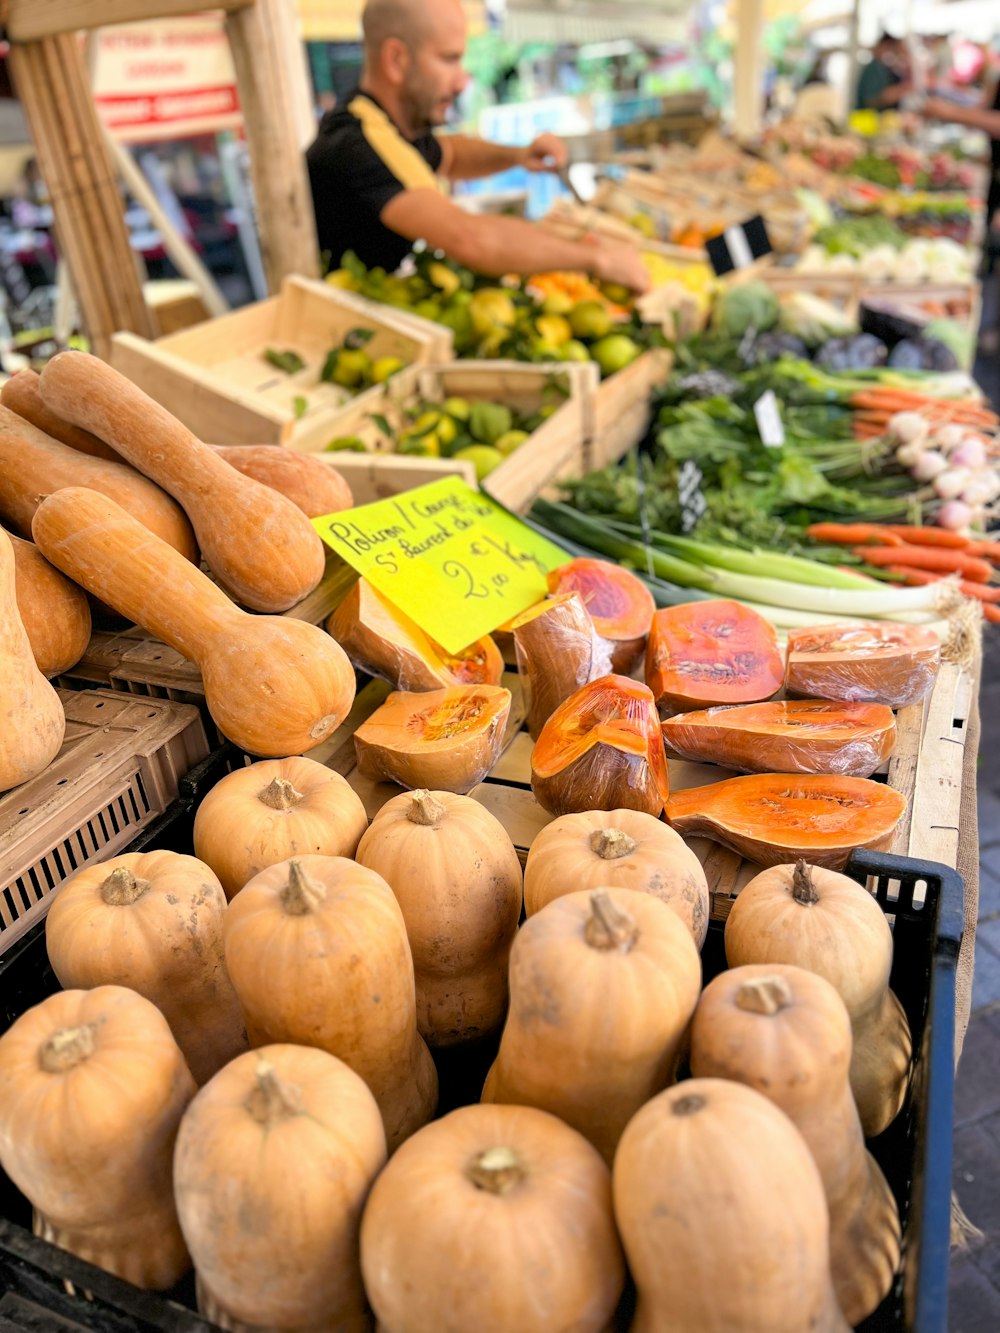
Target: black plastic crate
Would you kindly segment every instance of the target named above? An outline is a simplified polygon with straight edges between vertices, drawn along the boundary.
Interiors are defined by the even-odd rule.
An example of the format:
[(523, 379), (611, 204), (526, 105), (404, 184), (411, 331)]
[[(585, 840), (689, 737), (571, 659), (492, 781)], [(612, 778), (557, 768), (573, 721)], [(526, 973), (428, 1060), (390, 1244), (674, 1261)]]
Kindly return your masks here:
[[(892, 1292), (875, 1314), (859, 1326), (860, 1333), (947, 1333), (954, 1077), (955, 972), (963, 927), (963, 884), (959, 874), (944, 865), (861, 851), (853, 856), (846, 873), (870, 887), (894, 926), (894, 957), (891, 984), (906, 1011), (913, 1037), (914, 1073), (906, 1105), (894, 1124), (869, 1146), (884, 1171), (899, 1204), (904, 1231), (903, 1264)], [(207, 1333), (216, 1327), (193, 1314), (193, 1282), (189, 1279), (166, 1297), (144, 1292), (30, 1235), (30, 1206), (0, 1171), (0, 1333), (97, 1330), (101, 1333), (147, 1333)], [(141, 832), (128, 850), (137, 851), (160, 847), (191, 853), (193, 818), (201, 797), (227, 772), (249, 761), (237, 748), (227, 745), (196, 766), (181, 782), (179, 798), (167, 812)], [(0, 1030), (59, 987), (46, 959), (43, 921), (0, 958)], [(437, 1057), (442, 1093), (440, 1113), (476, 1099), (496, 1047), (496, 1040), (456, 1056)], [(725, 967), (722, 923), (712, 921), (702, 955), (706, 983)], [(615, 1327), (628, 1330), (630, 1298), (627, 1292)]]

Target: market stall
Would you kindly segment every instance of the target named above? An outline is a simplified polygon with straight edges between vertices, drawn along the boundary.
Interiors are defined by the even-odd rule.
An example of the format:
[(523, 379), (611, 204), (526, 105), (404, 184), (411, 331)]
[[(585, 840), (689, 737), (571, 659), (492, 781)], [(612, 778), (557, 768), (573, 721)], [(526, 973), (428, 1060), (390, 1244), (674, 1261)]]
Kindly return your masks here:
[[(645, 299), (569, 272), (489, 280), (419, 248), (395, 275), (346, 259), (324, 282), (292, 272), (269, 299), (157, 340), (120, 327), (100, 358), (67, 350), (0, 390), (0, 593), (11, 712), (0, 753), (0, 1308), (14, 1328), (309, 1330), (517, 1333), (659, 1329), (945, 1331), (955, 1048), (967, 1021), (978, 868), (975, 774), (983, 621), (1000, 620), (1000, 545), (988, 535), (1000, 495), (1000, 418), (967, 373), (978, 291), (963, 238), (915, 234), (933, 213), (832, 192), (814, 145), (786, 143), (766, 162), (714, 136), (698, 149), (628, 154), (588, 206), (559, 204), (545, 226), (637, 240), (652, 282)], [(59, 27), (55, 7), (38, 3), (19, 31), (34, 43)], [(757, 211), (779, 243), (755, 260), (743, 224)], [(830, 215), (780, 174), (792, 155), (809, 163), (810, 189)], [(721, 1283), (705, 1254), (727, 1259)]]

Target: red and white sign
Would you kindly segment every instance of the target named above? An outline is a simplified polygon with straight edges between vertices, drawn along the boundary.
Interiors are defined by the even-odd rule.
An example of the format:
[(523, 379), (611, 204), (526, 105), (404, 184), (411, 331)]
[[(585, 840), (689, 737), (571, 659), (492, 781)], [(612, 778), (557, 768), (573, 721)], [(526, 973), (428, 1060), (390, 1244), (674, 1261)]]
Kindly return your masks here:
[(95, 33), (94, 94), (97, 106), (107, 128), (126, 143), (178, 138), (240, 127), (241, 119), (236, 79), (223, 19), (218, 14), (149, 21), (104, 28)]

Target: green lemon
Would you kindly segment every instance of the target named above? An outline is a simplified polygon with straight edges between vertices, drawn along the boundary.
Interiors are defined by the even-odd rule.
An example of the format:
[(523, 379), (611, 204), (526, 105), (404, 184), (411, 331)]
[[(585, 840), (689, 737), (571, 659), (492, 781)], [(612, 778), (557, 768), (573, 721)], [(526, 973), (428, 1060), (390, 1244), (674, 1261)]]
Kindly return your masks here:
[(370, 376), (372, 368), (371, 358), (362, 350), (341, 349), (332, 376), (333, 382), (345, 388), (357, 388)]
[(513, 302), (508, 293), (498, 288), (484, 288), (473, 294), (469, 307), (473, 325), (477, 334), (484, 338), (491, 334), (511, 328), (516, 321), (517, 312)]
[(359, 290), (360, 282), (347, 270), (342, 268), (330, 272), (324, 280), (330, 285), (342, 289), (355, 291)]
[(451, 296), (457, 291), (461, 284), (458, 274), (444, 263), (436, 261), (429, 264), (427, 271), (427, 278), (431, 284), (446, 296)]
[(607, 299), (616, 305), (625, 306), (630, 304), (632, 298), (632, 294), (629, 288), (623, 285), (614, 283), (606, 283), (602, 285), (602, 290)]
[(568, 320), (562, 315), (543, 315), (535, 320), (535, 326), (539, 336), (544, 342), (558, 348), (572, 339), (573, 331)]
[(572, 299), (566, 292), (553, 292), (546, 296), (542, 304), (542, 311), (544, 315), (559, 316), (566, 316), (575, 304)]
[(606, 306), (600, 301), (593, 299), (576, 303), (569, 313), (568, 320), (574, 337), (580, 339), (602, 339), (611, 332), (613, 320)]
[(497, 439), (493, 448), (505, 457), (512, 453), (531, 437), (527, 431), (517, 429), (513, 429), (506, 432)]
[(440, 320), (442, 309), (440, 301), (434, 298), (427, 298), (416, 303), (413, 307), (413, 313), (424, 318), (434, 321)]
[(368, 452), (367, 445), (358, 436), (346, 436), (333, 439), (324, 447), (324, 451), (363, 452)]
[(459, 397), (448, 397), (442, 404), (442, 411), (455, 421), (468, 422), (471, 411), (471, 405), (466, 399)]
[(398, 438), (396, 446), (396, 453), (414, 456), (437, 457), (441, 456), (441, 444), (437, 434), (433, 431), (421, 434), (414, 427), (402, 432)]
[(498, 465), (504, 461), (504, 456), (497, 448), (483, 445), (472, 445), (458, 451), (452, 457), (469, 461), (473, 464), (476, 474), (477, 480), (481, 481), (493, 471)]
[(590, 352), (584, 343), (576, 339), (572, 339), (559, 347), (559, 359), (564, 361), (585, 362), (590, 360)]
[(631, 338), (623, 334), (613, 334), (602, 339), (591, 347), (591, 356), (598, 365), (603, 375), (609, 376), (625, 368), (640, 355), (641, 349)]
[(454, 420), (440, 410), (431, 409), (422, 413), (415, 421), (412, 430), (417, 431), (432, 430), (442, 445), (450, 444), (454, 439), (457, 433), (457, 426)]
[(371, 379), (374, 384), (382, 383), (403, 369), (405, 364), (399, 357), (387, 356), (376, 360), (371, 367)]

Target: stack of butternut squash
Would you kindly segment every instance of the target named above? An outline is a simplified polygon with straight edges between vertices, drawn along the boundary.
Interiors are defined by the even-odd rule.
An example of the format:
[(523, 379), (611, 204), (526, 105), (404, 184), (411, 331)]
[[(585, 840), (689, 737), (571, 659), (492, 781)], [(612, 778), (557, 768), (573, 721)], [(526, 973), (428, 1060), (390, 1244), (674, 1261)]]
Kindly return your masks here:
[[(194, 826), (194, 855), (165, 850), (122, 856), (80, 872), (59, 889), (47, 920), (48, 957), (65, 990), (27, 1012), (0, 1040), (0, 1164), (34, 1205), (39, 1234), (143, 1287), (166, 1289), (194, 1264), (200, 1310), (226, 1328), (386, 1330), (390, 1333), (549, 1333), (553, 1328), (658, 1330), (843, 1331), (871, 1314), (890, 1290), (901, 1256), (898, 1206), (865, 1142), (891, 1124), (907, 1095), (911, 1050), (906, 1017), (888, 986), (893, 939), (876, 901), (854, 880), (803, 861), (762, 871), (740, 894), (724, 929), (728, 967), (702, 988), (709, 896), (704, 868), (677, 832), (650, 814), (626, 808), (556, 817), (533, 841), (524, 872), (504, 827), (470, 796), (418, 789), (391, 798), (369, 825), (359, 799), (341, 776), (303, 757), (259, 762), (228, 774), (202, 800)], [(484, 1068), (482, 1052), (494, 1055), (479, 1099), (435, 1119), (440, 1068)], [(715, 1282), (700, 1259), (720, 1238), (728, 1259), (726, 1283)], [(635, 1287), (633, 1316), (622, 1303), (628, 1273)]]

